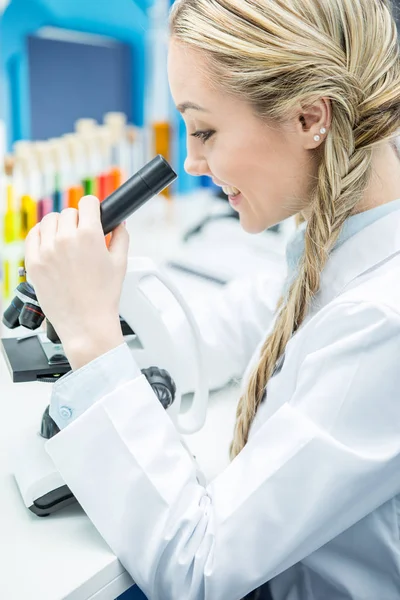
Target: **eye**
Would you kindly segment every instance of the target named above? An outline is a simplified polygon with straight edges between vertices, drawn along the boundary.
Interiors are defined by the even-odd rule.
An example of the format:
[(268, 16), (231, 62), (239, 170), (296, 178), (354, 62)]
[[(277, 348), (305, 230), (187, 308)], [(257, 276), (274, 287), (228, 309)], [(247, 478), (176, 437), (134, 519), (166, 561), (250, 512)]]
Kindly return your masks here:
[(200, 130), (191, 134), (191, 136), (201, 139), (201, 140), (204, 144), (215, 132), (214, 130), (200, 131)]

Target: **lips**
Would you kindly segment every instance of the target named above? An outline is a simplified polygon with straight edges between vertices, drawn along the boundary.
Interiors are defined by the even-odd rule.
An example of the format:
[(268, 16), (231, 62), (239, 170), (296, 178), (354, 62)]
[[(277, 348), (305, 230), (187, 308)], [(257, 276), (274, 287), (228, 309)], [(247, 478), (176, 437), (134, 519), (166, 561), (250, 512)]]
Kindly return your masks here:
[(222, 188), (225, 194), (230, 197), (234, 197), (240, 194), (240, 190), (232, 186), (222, 186)]
[(236, 209), (237, 210), (242, 201), (243, 197), (241, 193), (239, 192), (237, 195), (233, 196), (229, 196), (228, 198), (230, 205)]
[(234, 186), (229, 185), (225, 183), (217, 181), (213, 179), (212, 178), (213, 183), (219, 187), (221, 187), (224, 192), (227, 195), (234, 195), (240, 192), (240, 190)]

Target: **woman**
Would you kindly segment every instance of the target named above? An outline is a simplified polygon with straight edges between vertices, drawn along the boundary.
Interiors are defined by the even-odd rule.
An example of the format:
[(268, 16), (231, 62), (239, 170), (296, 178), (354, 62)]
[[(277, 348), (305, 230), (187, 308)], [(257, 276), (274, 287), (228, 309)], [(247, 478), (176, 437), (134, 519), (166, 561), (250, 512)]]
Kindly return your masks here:
[(224, 369), (219, 381), (244, 370), (250, 348), (254, 352), (239, 403), (229, 467), (206, 487), (201, 486), (177, 433), (123, 343), (118, 320), (118, 301), (126, 266), (127, 232), (120, 226), (108, 251), (103, 243), (97, 199), (83, 198), (78, 209), (47, 216), (28, 236), (26, 264), (44, 311), (59, 333), (74, 373), (55, 384), (51, 412), (63, 431), (48, 442), (49, 453), (91, 519), (150, 600), (237, 600), (268, 582), (273, 600), (394, 600), (400, 598), (400, 368), (400, 164), (392, 141), (400, 123), (400, 65), (396, 31), (389, 0), (180, 0), (172, 7), (169, 77), (172, 94), (189, 130), (186, 169), (194, 175), (208, 175), (225, 188), (245, 230), (256, 233), (294, 214), (303, 222), (289, 250), (290, 275), (268, 334), (271, 313), (256, 287), (224, 299), (231, 312), (208, 310), (212, 330), (205, 343), (218, 368)]

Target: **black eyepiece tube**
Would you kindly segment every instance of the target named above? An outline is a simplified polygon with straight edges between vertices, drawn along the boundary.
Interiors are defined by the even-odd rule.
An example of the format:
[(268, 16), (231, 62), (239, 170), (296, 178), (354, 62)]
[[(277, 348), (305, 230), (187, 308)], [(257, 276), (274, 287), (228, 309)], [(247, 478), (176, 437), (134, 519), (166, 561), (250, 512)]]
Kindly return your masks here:
[(101, 218), (102, 226), (105, 234), (109, 233), (134, 212), (155, 195), (159, 193), (176, 179), (177, 175), (170, 166), (168, 162), (160, 155), (158, 155), (144, 166), (134, 175), (124, 183), (100, 204)]

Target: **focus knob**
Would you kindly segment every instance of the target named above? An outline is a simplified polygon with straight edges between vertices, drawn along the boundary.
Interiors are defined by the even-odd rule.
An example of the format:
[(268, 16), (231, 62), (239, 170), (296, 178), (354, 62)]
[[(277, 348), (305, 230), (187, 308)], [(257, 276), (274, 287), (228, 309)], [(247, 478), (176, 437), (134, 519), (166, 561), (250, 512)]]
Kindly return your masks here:
[(166, 370), (160, 369), (157, 367), (150, 367), (141, 371), (146, 378), (153, 389), (162, 406), (166, 409), (171, 406), (175, 398), (176, 390), (176, 386), (171, 376)]

